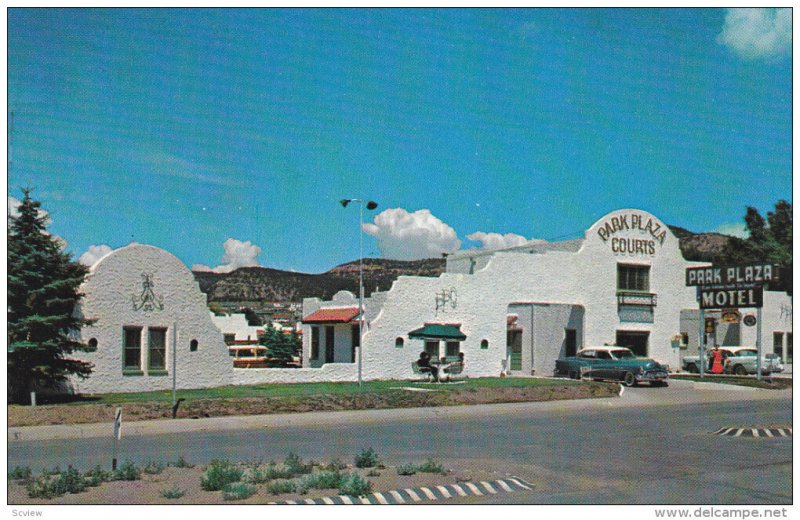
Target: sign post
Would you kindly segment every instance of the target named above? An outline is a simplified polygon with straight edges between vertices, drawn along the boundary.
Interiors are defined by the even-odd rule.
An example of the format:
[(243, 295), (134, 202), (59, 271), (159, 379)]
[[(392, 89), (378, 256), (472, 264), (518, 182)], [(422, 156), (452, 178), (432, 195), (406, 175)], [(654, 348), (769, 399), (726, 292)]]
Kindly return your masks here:
[(757, 310), (757, 331), (756, 336), (757, 358), (757, 380), (761, 382), (762, 376), (762, 356), (761, 337), (762, 333), (761, 329), (762, 315), (762, 310), (760, 306)]
[(700, 375), (701, 379), (704, 378), (705, 366), (705, 320), (704, 311), (701, 307), (700, 311), (698, 343), (700, 356), (699, 363), (700, 361)]
[(112, 471), (116, 471), (117, 467), (117, 444), (121, 436), (122, 411), (121, 407), (117, 407), (115, 412), (115, 416), (113, 426), (113, 442), (112, 465)]
[(172, 356), (172, 401), (173, 409), (177, 409), (176, 390), (176, 366), (177, 344), (177, 323), (173, 321)]

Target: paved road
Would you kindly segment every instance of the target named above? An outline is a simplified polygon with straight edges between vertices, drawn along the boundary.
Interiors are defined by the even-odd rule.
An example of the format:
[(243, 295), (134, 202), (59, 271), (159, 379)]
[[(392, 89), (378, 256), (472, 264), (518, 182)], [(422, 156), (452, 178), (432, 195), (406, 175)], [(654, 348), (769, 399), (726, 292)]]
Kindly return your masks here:
[[(205, 431), (124, 437), (119, 459), (130, 458), (140, 463), (149, 460), (175, 460), (180, 455), (201, 464), (213, 458), (282, 460), (289, 451), (320, 460), (338, 457), (346, 461), (363, 448), (372, 446), (390, 465), (431, 457), (461, 467), (480, 467), (501, 476), (516, 475), (536, 485), (534, 493), (509, 495), (491, 500), (507, 503), (715, 503), (783, 504), (791, 502), (792, 439), (750, 439), (713, 436), (708, 433), (723, 426), (772, 424), (791, 421), (791, 401), (786, 399), (746, 400), (756, 392), (727, 389), (727, 401), (697, 402), (695, 384), (675, 381), (668, 389), (627, 389), (622, 399), (580, 403), (552, 403), (511, 407), (482, 407), (480, 415), (469, 415), (468, 409), (428, 411), (423, 418), (411, 413), (384, 411), (379, 414), (358, 416), (381, 418), (324, 424), (283, 425), (232, 431)], [(23, 463), (35, 469), (71, 463), (84, 468), (109, 461), (110, 439), (96, 438), (9, 442), (8, 467)], [(687, 404), (663, 405), (684, 398)]]

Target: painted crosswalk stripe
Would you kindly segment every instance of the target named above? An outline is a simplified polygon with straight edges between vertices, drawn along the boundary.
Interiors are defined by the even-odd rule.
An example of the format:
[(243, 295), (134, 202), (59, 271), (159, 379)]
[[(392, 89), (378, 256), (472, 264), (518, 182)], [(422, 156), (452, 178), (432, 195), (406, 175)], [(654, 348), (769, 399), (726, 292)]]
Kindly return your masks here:
[(332, 505), (336, 503), (329, 497), (323, 497), (322, 500), (324, 504)]
[(380, 504), (386, 505), (390, 504), (389, 503), (383, 495), (384, 494), (378, 493), (374, 493), (374, 496)]
[(483, 496), (484, 493), (481, 492), (477, 486), (470, 482), (466, 482), (465, 484), (475, 495), (479, 496)]
[(771, 430), (767, 428), (767, 429), (764, 430), (764, 433), (769, 437), (774, 437), (774, 436)]
[(437, 498), (431, 491), (431, 490), (425, 487), (421, 487), (420, 490), (423, 493), (431, 500), (437, 500)]
[(508, 480), (510, 480), (517, 485), (523, 489), (532, 490), (532, 488), (524, 484), (519, 480), (517, 479), (512, 478)]
[(753, 428), (754, 429), (751, 429), (753, 436), (754, 437), (760, 437), (760, 435), (757, 429)]
[(468, 495), (459, 485), (455, 484), (451, 486), (456, 493), (461, 496), (468, 496)]
[(390, 493), (394, 498), (397, 503), (401, 504), (405, 503), (405, 500), (399, 492), (395, 490), (390, 491)]
[(488, 482), (484, 481), (481, 482), (481, 483), (488, 492), (492, 494), (497, 494), (497, 492)]
[(350, 497), (345, 495), (341, 495), (340, 497), (343, 503), (348, 505), (352, 505), (353, 503), (353, 502)]
[(412, 500), (416, 502), (420, 502), (422, 500), (421, 499), (414, 490), (413, 490), (409, 488), (404, 490), (411, 498)]
[(512, 488), (507, 485), (507, 483), (502, 480), (497, 480), (496, 482), (507, 492), (513, 492)]
[(443, 486), (436, 486), (436, 490), (437, 489), (441, 492), (445, 499), (446, 498), (452, 498), (452, 496), (447, 488)]

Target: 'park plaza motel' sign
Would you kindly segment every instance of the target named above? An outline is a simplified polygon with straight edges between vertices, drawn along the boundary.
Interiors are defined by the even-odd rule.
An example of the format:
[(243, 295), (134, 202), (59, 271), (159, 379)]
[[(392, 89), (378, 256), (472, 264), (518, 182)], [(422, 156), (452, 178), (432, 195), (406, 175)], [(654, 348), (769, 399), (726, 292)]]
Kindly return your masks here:
[(779, 272), (779, 267), (771, 264), (754, 264), (752, 265), (690, 268), (686, 269), (686, 286), (699, 286), (699, 300), (701, 309), (735, 308), (744, 307), (763, 307), (763, 285), (778, 280)]

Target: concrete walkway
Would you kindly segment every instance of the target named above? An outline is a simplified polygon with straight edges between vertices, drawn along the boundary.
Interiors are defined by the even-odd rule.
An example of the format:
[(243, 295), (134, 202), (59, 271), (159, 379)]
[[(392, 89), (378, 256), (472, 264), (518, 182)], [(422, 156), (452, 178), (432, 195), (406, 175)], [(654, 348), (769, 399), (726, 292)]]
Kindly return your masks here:
[[(334, 425), (359, 423), (366, 424), (386, 421), (427, 419), (439, 421), (450, 418), (498, 415), (512, 415), (524, 412), (547, 411), (558, 411), (562, 413), (579, 413), (594, 410), (649, 406), (680, 406), (691, 403), (706, 403), (732, 401), (781, 399), (791, 402), (793, 390), (771, 390), (721, 384), (671, 380), (668, 388), (641, 387), (625, 388), (619, 398), (607, 398), (444, 407), (321, 412), (243, 416), (231, 416), (195, 419), (162, 419), (124, 422), (124, 404), (122, 436), (137, 436), (187, 432), (197, 432)], [(18, 427), (8, 427), (8, 439), (10, 443), (21, 441), (109, 437), (112, 433), (112, 423), (61, 425)]]

